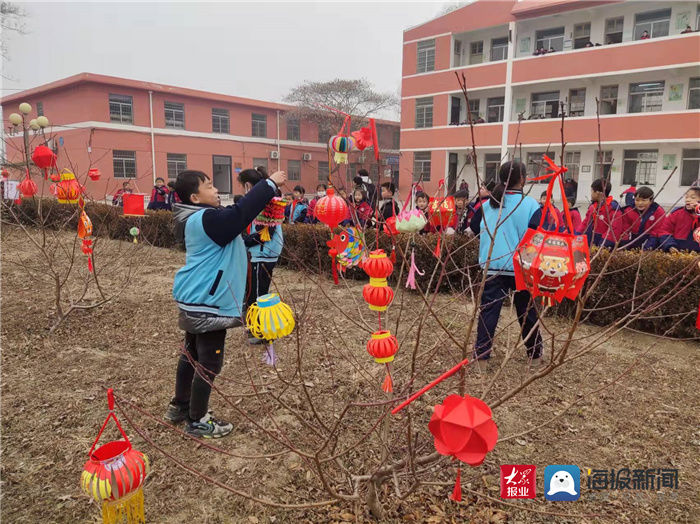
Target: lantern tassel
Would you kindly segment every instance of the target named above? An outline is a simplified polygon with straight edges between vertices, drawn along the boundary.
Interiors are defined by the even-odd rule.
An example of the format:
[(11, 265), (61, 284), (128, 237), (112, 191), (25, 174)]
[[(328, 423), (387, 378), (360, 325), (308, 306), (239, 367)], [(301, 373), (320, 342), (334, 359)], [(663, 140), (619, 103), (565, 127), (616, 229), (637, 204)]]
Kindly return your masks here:
[(414, 250), (412, 247), (411, 258), (411, 262), (409, 271), (405, 287), (415, 290), (416, 288), (416, 284), (415, 279), (417, 275), (424, 276), (425, 272), (419, 270), (415, 262), (415, 255)]
[(345, 153), (335, 152), (334, 157), (335, 163), (338, 164), (347, 164), (347, 159), (348, 155)]
[(339, 282), (338, 278), (337, 257), (337, 252), (335, 249), (331, 249), (330, 251), (329, 249), (329, 255), (331, 256), (332, 260), (332, 273), (335, 286), (336, 284), (337, 286)]
[(451, 500), (458, 502), (462, 501), (461, 475), (461, 467), (458, 466), (456, 479), (452, 494), (450, 497)]
[(438, 238), (436, 246), (434, 251), (434, 255), (436, 258), (440, 258), (441, 248), (441, 236), (438, 236)]
[(92, 261), (92, 257), (90, 256), (88, 256), (88, 269), (90, 273), (93, 273), (94, 271), (93, 263)]
[(264, 242), (269, 242), (271, 239), (268, 227), (264, 227), (260, 232), (260, 240)]
[(390, 256), (390, 258), (391, 262), (395, 264), (396, 262), (395, 246), (392, 246), (392, 250)]
[(144, 498), (142, 489), (141, 487), (128, 495), (117, 500), (108, 500), (104, 502), (102, 508), (103, 524), (121, 524), (125, 519), (127, 524), (140, 524), (145, 523)]
[(386, 367), (386, 375), (384, 380), (382, 384), (382, 390), (386, 393), (392, 393), (393, 391), (393, 383), (388, 364), (387, 362)]
[(266, 348), (266, 350), (263, 358), (265, 363), (270, 366), (275, 366), (277, 363), (277, 357), (272, 343), (269, 343)]

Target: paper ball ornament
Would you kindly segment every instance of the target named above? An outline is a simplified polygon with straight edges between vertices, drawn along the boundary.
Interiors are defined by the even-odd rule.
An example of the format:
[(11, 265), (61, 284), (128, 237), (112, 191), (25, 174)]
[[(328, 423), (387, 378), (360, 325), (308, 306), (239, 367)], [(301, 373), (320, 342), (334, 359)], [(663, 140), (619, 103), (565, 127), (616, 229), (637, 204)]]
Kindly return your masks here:
[[(44, 178), (47, 179), (49, 169), (56, 166), (56, 160), (57, 158), (54, 152), (46, 146), (41, 145), (36, 147), (32, 155), (32, 160), (37, 167), (44, 170)], [(52, 178), (52, 180), (56, 182), (60, 180), (60, 177)]]
[(404, 210), (399, 213), (396, 218), (396, 228), (399, 232), (406, 233), (414, 233), (422, 230), (428, 222), (423, 212), (417, 209), (413, 209), (411, 210)]
[(381, 364), (385, 363), (392, 362), (398, 349), (398, 343), (396, 337), (386, 330), (373, 332), (370, 339), (367, 343), (366, 349), (370, 356), (374, 358), (376, 362)]
[(334, 159), (337, 164), (346, 163), (348, 162), (348, 153), (355, 148), (355, 140), (352, 136), (334, 135), (329, 141), (329, 146), (334, 152)]
[(319, 220), (333, 229), (348, 216), (348, 206), (346, 200), (335, 194), (334, 187), (329, 187), (325, 196), (319, 199), (314, 209), (314, 214)]
[(29, 103), (24, 102), (19, 105), (19, 109), (22, 113), (27, 114), (31, 113), (32, 107)]
[(262, 340), (271, 341), (288, 335), (293, 331), (295, 324), (293, 313), (290, 307), (281, 301), (279, 295), (274, 292), (258, 297), (256, 302), (247, 309), (246, 320), (247, 327), (254, 336)]
[(34, 196), (37, 192), (38, 188), (36, 184), (30, 177), (28, 171), (27, 171), (24, 179), (18, 186), (19, 191), (21, 192), (22, 196), (26, 197), (30, 197)]

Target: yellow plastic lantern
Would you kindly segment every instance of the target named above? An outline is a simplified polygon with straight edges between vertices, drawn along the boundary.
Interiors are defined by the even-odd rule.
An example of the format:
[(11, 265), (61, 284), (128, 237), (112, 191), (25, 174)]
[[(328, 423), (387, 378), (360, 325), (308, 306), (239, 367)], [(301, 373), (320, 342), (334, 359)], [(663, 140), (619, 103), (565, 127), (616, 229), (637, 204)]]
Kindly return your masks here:
[(281, 301), (278, 294), (274, 293), (271, 293), (258, 297), (256, 302), (247, 309), (246, 320), (247, 327), (254, 336), (263, 340), (270, 341), (278, 339), (288, 335), (293, 331), (295, 324), (293, 313), (290, 307)]

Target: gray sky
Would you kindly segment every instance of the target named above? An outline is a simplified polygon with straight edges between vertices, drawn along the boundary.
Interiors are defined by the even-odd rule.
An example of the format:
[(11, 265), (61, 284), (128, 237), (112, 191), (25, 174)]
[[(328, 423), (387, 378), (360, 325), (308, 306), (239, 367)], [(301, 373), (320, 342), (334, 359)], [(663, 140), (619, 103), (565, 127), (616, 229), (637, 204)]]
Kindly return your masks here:
[(298, 2), (166, 3), (19, 3), (28, 13), (26, 35), (5, 34), (10, 58), (4, 65), (3, 95), (82, 72), (100, 73), (279, 102), (290, 88), (305, 80), (323, 80), (366, 77), (379, 90), (397, 94), (401, 86), (402, 30), (437, 16), (445, 2), (404, 2), (304, 3)]

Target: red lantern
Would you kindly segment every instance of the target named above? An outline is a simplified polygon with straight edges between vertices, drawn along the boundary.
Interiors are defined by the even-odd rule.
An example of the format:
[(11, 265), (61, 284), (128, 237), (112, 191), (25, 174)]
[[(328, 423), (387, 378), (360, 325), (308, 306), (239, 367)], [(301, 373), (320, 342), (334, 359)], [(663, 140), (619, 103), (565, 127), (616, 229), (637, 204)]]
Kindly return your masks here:
[(314, 209), (314, 213), (317, 218), (332, 229), (338, 226), (338, 224), (348, 216), (348, 206), (346, 201), (341, 197), (336, 195), (333, 187), (329, 187), (326, 192), (325, 196), (318, 200)]
[(448, 227), (455, 225), (457, 213), (456, 210), (454, 197), (450, 196), (443, 199), (431, 199), (429, 207), (429, 220), (431, 225), (438, 229), (445, 229)]
[(95, 168), (92, 168), (88, 170), (88, 175), (92, 181), (97, 181), (101, 178), (101, 173), (99, 169)]
[(371, 278), (380, 279), (386, 279), (393, 271), (393, 263), (389, 259), (383, 249), (378, 249), (371, 252), (369, 256), (362, 264), (362, 268)]
[(387, 279), (377, 279), (371, 278), (370, 283), (365, 285), (363, 288), (363, 298), (369, 305), (369, 309), (375, 311), (385, 311), (394, 299), (394, 292), (387, 284)]
[(31, 178), (27, 169), (25, 176), (25, 179), (17, 186), (22, 195), (26, 197), (31, 197), (36, 194), (38, 189), (36, 184)]
[(48, 177), (48, 169), (56, 166), (56, 155), (51, 149), (44, 145), (38, 145), (35, 149), (32, 155), (32, 160), (37, 167), (44, 170), (46, 180)]
[(51, 192), (55, 194), (59, 203), (68, 204), (78, 203), (84, 189), (84, 188), (76, 179), (74, 174), (68, 170), (64, 170), (60, 175), (60, 180), (58, 183), (51, 185)]
[(2, 176), (2, 178), (7, 178), (9, 177), (9, 173), (6, 169), (2, 169), (1, 173), (0, 171), (0, 176)]
[(366, 346), (368, 354), (373, 357), (377, 363), (386, 365), (386, 375), (382, 385), (382, 390), (388, 393), (393, 391), (393, 385), (389, 367), (389, 363), (393, 361), (398, 348), (398, 342), (395, 336), (391, 334), (388, 330), (382, 330), (372, 333), (371, 337)]
[[(486, 454), (494, 448), (498, 439), (498, 429), (492, 418), (492, 411), (482, 400), (466, 395), (464, 397), (454, 394), (447, 397), (442, 404), (435, 406), (434, 411), (428, 426), (429, 430), (434, 437), (434, 446), (441, 455), (449, 456), (473, 466), (478, 466), (484, 461)], [(461, 501), (461, 472), (458, 468), (456, 484), (451, 499)]]
[(145, 214), (144, 194), (136, 193), (125, 193), (122, 195), (123, 205), (123, 210), (124, 216), (144, 216)]

